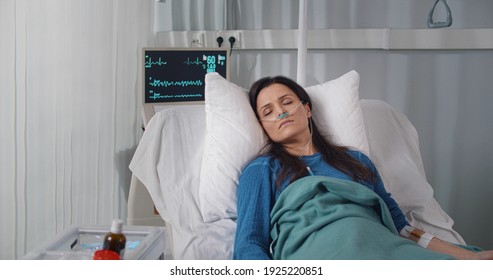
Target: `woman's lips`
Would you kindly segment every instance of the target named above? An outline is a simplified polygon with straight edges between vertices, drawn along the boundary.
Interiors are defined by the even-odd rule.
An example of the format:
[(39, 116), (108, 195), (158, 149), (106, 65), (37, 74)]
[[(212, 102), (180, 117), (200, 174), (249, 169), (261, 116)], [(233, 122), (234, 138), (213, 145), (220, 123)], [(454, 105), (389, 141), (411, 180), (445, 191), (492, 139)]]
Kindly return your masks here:
[(291, 120), (287, 120), (282, 122), (281, 123), (279, 127), (280, 128), (287, 124), (294, 122)]

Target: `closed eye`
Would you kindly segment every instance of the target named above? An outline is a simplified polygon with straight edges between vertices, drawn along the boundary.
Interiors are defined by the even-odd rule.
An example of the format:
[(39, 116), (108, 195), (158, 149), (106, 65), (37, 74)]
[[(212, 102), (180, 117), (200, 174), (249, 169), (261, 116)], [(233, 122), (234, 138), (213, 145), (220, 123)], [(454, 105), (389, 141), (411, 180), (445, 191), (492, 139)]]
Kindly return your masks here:
[(272, 111), (273, 110), (266, 110), (268, 111), (264, 111), (263, 115), (264, 117), (270, 115)]

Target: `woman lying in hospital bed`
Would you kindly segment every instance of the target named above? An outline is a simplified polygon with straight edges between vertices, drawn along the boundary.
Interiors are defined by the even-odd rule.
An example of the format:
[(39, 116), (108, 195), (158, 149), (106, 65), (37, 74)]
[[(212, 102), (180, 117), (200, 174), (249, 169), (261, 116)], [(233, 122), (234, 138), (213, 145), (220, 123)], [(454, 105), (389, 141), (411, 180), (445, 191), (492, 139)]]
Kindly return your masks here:
[(410, 225), (396, 202), (386, 190), (376, 168), (368, 157), (363, 154), (332, 143), (321, 134), (312, 117), (310, 97), (303, 88), (290, 79), (278, 76), (257, 81), (249, 91), (250, 103), (268, 137), (265, 154), (255, 159), (243, 170), (238, 187), (238, 215), (234, 254), (237, 259), (436, 259), (493, 259), (493, 251), (483, 251), (477, 252), (453, 245)]
[[(174, 259), (223, 259), (240, 258), (283, 258), (406, 259), (463, 258), (492, 258), (492, 251), (476, 253), (449, 244), (466, 245), (461, 236), (452, 229), (453, 221), (440, 207), (433, 197), (433, 190), (426, 180), (420, 154), (417, 133), (408, 119), (381, 100), (359, 100), (359, 75), (354, 70), (336, 79), (306, 88), (307, 96), (297, 88), (281, 92), (291, 98), (276, 99), (276, 92), (262, 91), (252, 111), (247, 91), (226, 80), (216, 73), (206, 74), (206, 105), (192, 108), (170, 108), (157, 113), (149, 123), (130, 164), (131, 171), (146, 187), (158, 212), (166, 223), (169, 231), (168, 239)], [(282, 151), (274, 156), (266, 154), (257, 159), (261, 150), (268, 152), (275, 140)], [(287, 177), (279, 165), (279, 156), (284, 158), (292, 169)], [(334, 162), (332, 154), (326, 164), (323, 156), (335, 148), (338, 161)], [(331, 142), (322, 139), (317, 129), (329, 133)], [(289, 133), (274, 135), (276, 130)], [(265, 117), (265, 111), (256, 108), (271, 110)], [(350, 151), (338, 146), (352, 147)], [(264, 147), (268, 139), (272, 145)], [(418, 243), (429, 248), (424, 250)], [(136, 208), (146, 205), (132, 205)]]

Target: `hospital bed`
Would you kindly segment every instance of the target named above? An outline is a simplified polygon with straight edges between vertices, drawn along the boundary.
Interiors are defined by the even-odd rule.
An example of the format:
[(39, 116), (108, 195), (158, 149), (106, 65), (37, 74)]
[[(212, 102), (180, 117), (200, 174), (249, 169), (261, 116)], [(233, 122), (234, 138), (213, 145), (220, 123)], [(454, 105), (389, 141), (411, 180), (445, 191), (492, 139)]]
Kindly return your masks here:
[[(232, 255), (235, 230), (235, 188), (241, 168), (256, 155), (259, 146), (265, 139), (249, 106), (245, 90), (214, 74), (206, 74), (206, 105), (177, 106), (164, 109), (156, 113), (148, 124), (130, 165), (133, 175), (128, 205), (128, 225), (166, 225), (168, 232), (167, 241), (172, 251), (167, 253), (175, 259), (230, 259)], [(332, 122), (332, 126), (322, 127), (329, 131), (335, 141), (360, 150), (369, 155), (377, 167), (387, 189), (398, 203), (411, 224), (452, 243), (465, 244), (464, 240), (452, 227), (454, 222), (442, 209), (433, 196), (433, 189), (427, 181), (419, 148), (419, 141), (417, 131), (408, 119), (388, 104), (379, 100), (359, 100), (359, 75), (354, 70), (336, 79), (307, 89), (314, 104), (313, 112), (317, 123)]]

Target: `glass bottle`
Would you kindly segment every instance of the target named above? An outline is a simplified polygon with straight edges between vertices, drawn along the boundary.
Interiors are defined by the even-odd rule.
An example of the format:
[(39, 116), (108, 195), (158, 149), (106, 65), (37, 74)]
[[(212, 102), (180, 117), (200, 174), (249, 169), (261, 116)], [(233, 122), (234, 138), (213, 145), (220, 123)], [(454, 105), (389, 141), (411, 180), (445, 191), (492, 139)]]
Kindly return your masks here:
[(110, 232), (109, 232), (105, 235), (103, 245), (103, 249), (110, 250), (111, 250), (119, 254), (121, 260), (122, 259), (123, 259), (125, 249), (126, 239), (125, 235), (122, 233), (123, 221), (121, 220), (117, 219), (113, 221)]

